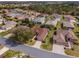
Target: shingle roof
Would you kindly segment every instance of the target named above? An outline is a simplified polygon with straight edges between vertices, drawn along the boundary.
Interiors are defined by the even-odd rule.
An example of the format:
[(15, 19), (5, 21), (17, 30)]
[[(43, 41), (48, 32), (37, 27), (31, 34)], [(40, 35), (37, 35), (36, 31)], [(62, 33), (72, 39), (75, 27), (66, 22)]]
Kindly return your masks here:
[(63, 21), (63, 26), (67, 27), (71, 27), (74, 28), (75, 27), (73, 23), (67, 21)]
[(50, 20), (46, 22), (47, 25), (51, 25), (56, 26), (57, 22), (56, 20)]
[(74, 16), (68, 15), (64, 15), (65, 20), (71, 21), (69, 20), (75, 20), (76, 18)]
[(48, 32), (48, 29), (44, 28), (36, 28), (35, 31), (37, 34), (37, 40), (42, 41), (43, 41)]

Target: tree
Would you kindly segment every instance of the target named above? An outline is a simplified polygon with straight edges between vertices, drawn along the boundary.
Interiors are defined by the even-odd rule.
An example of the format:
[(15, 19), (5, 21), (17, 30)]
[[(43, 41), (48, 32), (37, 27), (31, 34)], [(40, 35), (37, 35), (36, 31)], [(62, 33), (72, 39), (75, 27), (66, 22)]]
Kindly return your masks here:
[(34, 32), (29, 28), (25, 26), (18, 26), (17, 28), (12, 31), (14, 35), (9, 38), (11, 38), (16, 41), (20, 42), (21, 43), (27, 43), (25, 42), (29, 41), (29, 39), (31, 39), (35, 36), (35, 32)]

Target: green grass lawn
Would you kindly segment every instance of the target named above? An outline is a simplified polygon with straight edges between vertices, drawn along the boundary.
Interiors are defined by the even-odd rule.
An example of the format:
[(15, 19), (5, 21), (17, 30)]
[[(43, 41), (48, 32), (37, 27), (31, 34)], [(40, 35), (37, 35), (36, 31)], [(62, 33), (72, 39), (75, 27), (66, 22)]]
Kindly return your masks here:
[(79, 26), (75, 24), (75, 27), (73, 31), (77, 37), (78, 38), (76, 42), (77, 43), (79, 43)]
[(73, 50), (71, 49), (67, 49), (66, 48), (65, 53), (72, 56), (79, 57), (79, 46), (78, 45), (74, 45)]
[(56, 27), (57, 29), (61, 28), (61, 23), (59, 22), (58, 21)]
[(4, 36), (10, 33), (12, 31), (10, 30), (3, 32), (0, 33), (0, 36)]
[(36, 40), (34, 40), (30, 39), (26, 44), (31, 45), (31, 46), (35, 44)]
[(9, 58), (14, 56), (20, 52), (12, 51), (14, 50), (9, 50), (2, 55), (4, 59), (5, 58)]
[(79, 32), (79, 27), (76, 23), (75, 25), (75, 29), (72, 31), (76, 32)]

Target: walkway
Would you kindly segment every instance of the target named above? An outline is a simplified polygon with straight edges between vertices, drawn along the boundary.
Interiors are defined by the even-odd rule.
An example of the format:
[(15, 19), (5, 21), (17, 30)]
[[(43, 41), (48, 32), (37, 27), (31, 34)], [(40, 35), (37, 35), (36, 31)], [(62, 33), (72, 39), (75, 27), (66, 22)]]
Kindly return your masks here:
[(1, 55), (10, 49), (6, 47), (2, 47), (4, 48), (0, 49), (0, 55)]
[(36, 42), (33, 46), (33, 47), (38, 48), (40, 49), (41, 41), (36, 41)]

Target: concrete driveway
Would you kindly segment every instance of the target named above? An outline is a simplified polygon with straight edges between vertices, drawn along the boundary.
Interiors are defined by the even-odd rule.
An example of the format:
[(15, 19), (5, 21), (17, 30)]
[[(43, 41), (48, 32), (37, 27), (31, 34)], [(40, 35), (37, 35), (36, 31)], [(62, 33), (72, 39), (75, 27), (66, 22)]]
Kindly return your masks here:
[(53, 44), (53, 48), (52, 52), (59, 54), (61, 54), (65, 55), (64, 50), (64, 49), (63, 45), (61, 45)]
[(36, 41), (36, 42), (33, 46), (33, 47), (38, 48), (40, 48), (41, 42), (42, 41)]

